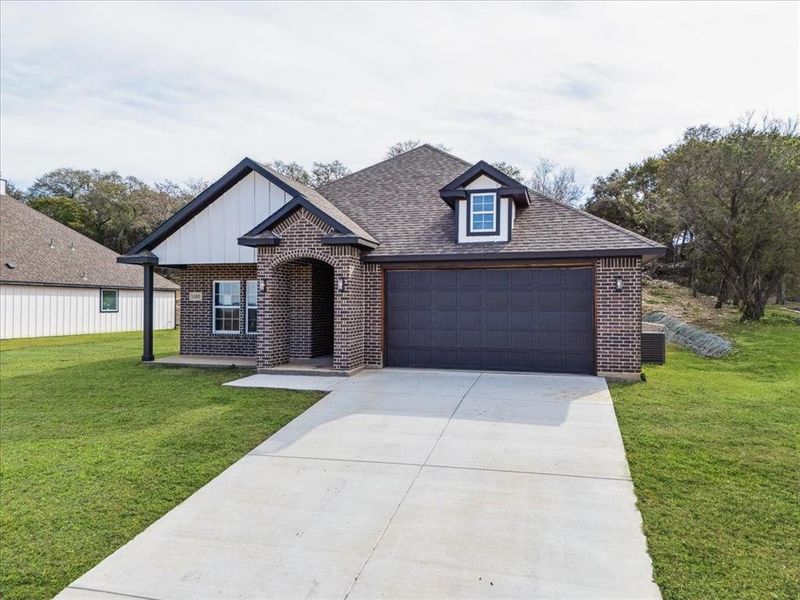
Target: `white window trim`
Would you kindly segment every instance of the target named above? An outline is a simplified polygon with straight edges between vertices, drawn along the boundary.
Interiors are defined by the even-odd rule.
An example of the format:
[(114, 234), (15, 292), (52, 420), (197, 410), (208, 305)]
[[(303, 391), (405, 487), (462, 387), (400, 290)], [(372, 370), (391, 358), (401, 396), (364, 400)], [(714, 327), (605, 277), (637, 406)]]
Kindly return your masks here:
[[(119, 312), (119, 290), (114, 288), (100, 288), (100, 313), (115, 313)], [(104, 292), (114, 292), (116, 300), (115, 304), (116, 308), (112, 310), (104, 309), (103, 306), (103, 296)]]
[[(251, 331), (249, 328), (249, 309), (256, 309), (256, 315), (258, 315), (258, 280), (246, 280), (245, 285), (245, 317), (244, 322), (245, 330), (246, 334), (250, 335), (254, 335), (258, 333), (257, 326), (255, 331)], [(255, 282), (256, 292), (256, 303), (254, 306), (250, 306), (248, 302), (247, 290), (249, 282)]]
[[(497, 203), (498, 201), (497, 194), (493, 192), (478, 192), (470, 194), (470, 204), (468, 214), (468, 227), (469, 233), (482, 233), (480, 234), (492, 233), (496, 231), (498, 227), (497, 218)], [(473, 226), (474, 222), (472, 218), (476, 215), (481, 215), (484, 214), (492, 214), (492, 227), (488, 229), (475, 229)], [(474, 210), (473, 199), (477, 196), (492, 196), (493, 200), (491, 210), (484, 210), (478, 211)]]
[[(241, 282), (238, 280), (214, 280), (212, 283), (212, 312), (211, 316), (212, 324), (212, 333), (218, 335), (240, 335), (241, 331)], [(224, 308), (228, 309), (234, 307), (225, 305), (216, 305), (216, 291), (218, 283), (235, 283), (239, 288), (239, 304), (237, 307), (239, 314), (239, 327), (236, 331), (230, 330), (216, 330), (216, 308)]]

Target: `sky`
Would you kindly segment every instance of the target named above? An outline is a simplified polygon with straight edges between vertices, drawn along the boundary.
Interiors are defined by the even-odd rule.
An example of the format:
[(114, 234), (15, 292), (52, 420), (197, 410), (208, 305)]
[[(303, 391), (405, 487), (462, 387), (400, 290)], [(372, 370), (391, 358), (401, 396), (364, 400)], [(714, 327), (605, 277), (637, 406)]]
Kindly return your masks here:
[(541, 157), (574, 168), (581, 184), (657, 152), (679, 139), (686, 127), (703, 123), (724, 125), (749, 111), (785, 118), (800, 115), (800, 10), (797, 3), (413, 3), (78, 3), (1, 2), (0, 7), (0, 174), (19, 187), (26, 187), (40, 174), (59, 167), (111, 169), (149, 181), (217, 178), (245, 156), (264, 161), (277, 158), (306, 164), (338, 159), (354, 170), (379, 162), (390, 144), (407, 138), (440, 143), (467, 160), (507, 161), (528, 173)]

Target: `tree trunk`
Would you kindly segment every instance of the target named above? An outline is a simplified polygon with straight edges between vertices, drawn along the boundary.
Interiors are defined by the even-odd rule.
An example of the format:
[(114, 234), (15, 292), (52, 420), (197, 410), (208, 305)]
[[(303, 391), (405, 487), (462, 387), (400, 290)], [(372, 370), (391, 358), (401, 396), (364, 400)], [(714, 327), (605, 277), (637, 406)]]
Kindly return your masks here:
[(718, 289), (717, 300), (715, 304), (715, 309), (721, 309), (725, 303), (727, 303), (729, 294), (728, 275), (726, 271), (722, 277)]
[(785, 305), (786, 302), (785, 297), (785, 278), (781, 278), (781, 279), (777, 285), (776, 298), (775, 305)]
[(740, 320), (741, 322), (750, 321), (759, 321), (764, 315), (766, 301), (760, 298), (747, 298), (742, 303), (742, 314)]

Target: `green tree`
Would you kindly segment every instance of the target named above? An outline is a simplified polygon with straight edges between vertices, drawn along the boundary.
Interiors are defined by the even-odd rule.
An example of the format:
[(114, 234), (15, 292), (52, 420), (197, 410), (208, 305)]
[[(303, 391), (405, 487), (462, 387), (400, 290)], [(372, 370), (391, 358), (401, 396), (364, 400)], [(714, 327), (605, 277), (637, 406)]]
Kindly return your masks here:
[(674, 252), (676, 242), (686, 225), (681, 222), (673, 204), (665, 196), (662, 190), (660, 173), (663, 163), (661, 159), (650, 157), (639, 163), (631, 164), (624, 171), (616, 170), (604, 177), (597, 177), (591, 187), (592, 192), (584, 208), (590, 213), (661, 243)]
[(735, 290), (742, 313), (742, 320), (758, 320), (763, 316), (767, 301), (788, 274), (796, 274), (800, 268), (800, 140), (796, 121), (766, 120), (757, 124), (750, 117), (723, 129), (706, 125), (688, 129), (682, 141), (665, 151), (663, 172), (665, 191), (672, 199), (691, 229), (697, 250), (713, 258), (722, 279), (720, 290), (729, 284)]
[(88, 235), (90, 232), (85, 229), (88, 218), (88, 212), (80, 202), (73, 198), (58, 196), (44, 197), (34, 198), (28, 202), (31, 207), (81, 233)]

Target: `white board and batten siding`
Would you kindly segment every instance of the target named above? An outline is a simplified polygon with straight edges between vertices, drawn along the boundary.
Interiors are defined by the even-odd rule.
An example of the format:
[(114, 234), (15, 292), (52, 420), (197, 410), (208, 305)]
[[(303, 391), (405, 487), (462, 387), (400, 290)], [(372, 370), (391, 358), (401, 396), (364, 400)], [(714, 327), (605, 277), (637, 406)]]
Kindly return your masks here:
[[(499, 235), (470, 236), (467, 231), (468, 223), (468, 213), (467, 200), (459, 200), (457, 229), (459, 243), (480, 243), (509, 241), (516, 214), (516, 207), (511, 199), (507, 197), (498, 198), (499, 205)], [(499, 183), (485, 175), (482, 175), (464, 188), (468, 190), (495, 190), (502, 186)]]
[[(100, 290), (96, 288), (58, 287), (3, 284), (0, 288), (0, 339), (19, 338), (133, 331), (141, 331), (143, 324), (143, 291), (120, 289), (118, 293), (118, 312), (100, 312)], [(154, 329), (170, 329), (175, 327), (175, 292), (156, 290), (154, 294)]]
[(292, 196), (256, 172), (251, 172), (216, 200), (171, 235), (152, 250), (159, 259), (159, 265), (254, 263), (256, 259), (256, 249), (238, 245), (237, 238), (250, 230), (290, 200)]

